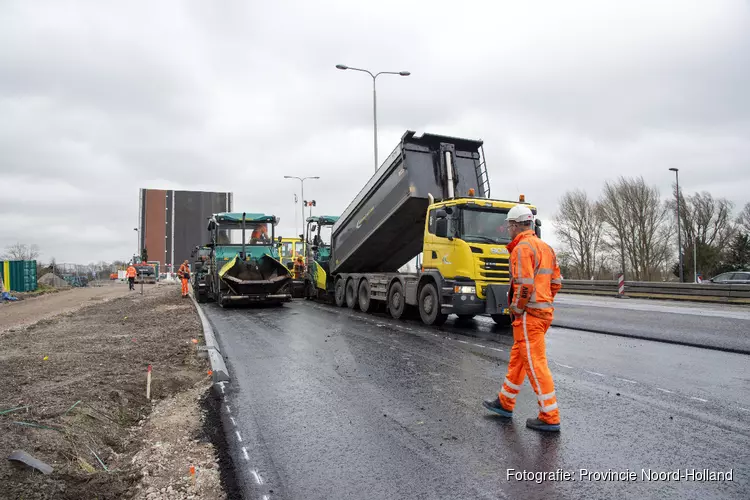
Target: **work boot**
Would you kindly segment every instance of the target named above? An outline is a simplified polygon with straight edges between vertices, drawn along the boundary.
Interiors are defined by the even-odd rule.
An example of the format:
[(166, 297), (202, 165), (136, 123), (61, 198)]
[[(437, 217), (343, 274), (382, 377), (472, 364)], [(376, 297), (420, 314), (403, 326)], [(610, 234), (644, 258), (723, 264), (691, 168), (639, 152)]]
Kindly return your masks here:
[(483, 400), (483, 406), (487, 409), (503, 417), (508, 418), (512, 418), (513, 414), (512, 410), (508, 410), (504, 408), (498, 398), (494, 400)]
[(540, 431), (553, 432), (560, 432), (560, 424), (551, 424), (544, 422), (537, 418), (529, 418), (526, 422), (526, 426), (531, 429)]

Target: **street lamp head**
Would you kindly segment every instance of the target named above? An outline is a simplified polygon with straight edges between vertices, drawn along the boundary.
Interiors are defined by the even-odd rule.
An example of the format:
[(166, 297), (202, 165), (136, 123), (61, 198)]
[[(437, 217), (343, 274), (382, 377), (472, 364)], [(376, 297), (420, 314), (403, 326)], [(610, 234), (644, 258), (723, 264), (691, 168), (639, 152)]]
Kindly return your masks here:
[(138, 228), (134, 228), (134, 231), (138, 231)]
[(411, 73), (408, 71), (402, 71), (398, 73), (400, 76), (409, 76)]
[(348, 66), (342, 64), (338, 64), (337, 63), (336, 68), (341, 70), (345, 70), (349, 69)]
[(286, 179), (295, 178), (293, 177), (288, 175), (284, 175), (284, 178)]
[(318, 176), (314, 176), (309, 178), (313, 179), (320, 179), (320, 177)]
[(678, 172), (679, 170), (678, 168), (672, 167), (668, 169), (671, 171)]

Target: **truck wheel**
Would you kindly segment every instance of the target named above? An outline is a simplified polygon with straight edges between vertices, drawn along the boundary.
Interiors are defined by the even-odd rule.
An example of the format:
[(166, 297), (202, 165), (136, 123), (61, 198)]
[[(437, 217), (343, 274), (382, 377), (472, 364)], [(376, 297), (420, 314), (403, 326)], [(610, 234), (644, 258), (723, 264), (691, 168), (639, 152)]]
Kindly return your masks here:
[(391, 316), (395, 319), (400, 319), (404, 313), (406, 304), (402, 285), (397, 280), (391, 287), (388, 294), (388, 306)]
[(370, 295), (370, 286), (368, 281), (365, 277), (361, 282), (359, 287), (358, 300), (359, 307), (361, 311), (367, 313), (370, 309), (371, 304)]
[(355, 283), (354, 280), (348, 280), (346, 284), (345, 293), (347, 307), (354, 310), (358, 308), (357, 291), (355, 287)]
[(509, 315), (499, 314), (492, 314), (491, 317), (496, 324), (503, 327), (510, 327), (512, 322), (511, 318)]
[(345, 284), (343, 279), (338, 279), (335, 284), (335, 302), (338, 307), (343, 307), (345, 304)]
[(421, 318), (424, 324), (439, 326), (445, 323), (447, 319), (447, 315), (440, 312), (440, 300), (437, 289), (433, 283), (426, 283), (420, 292), (419, 297), (419, 310)]

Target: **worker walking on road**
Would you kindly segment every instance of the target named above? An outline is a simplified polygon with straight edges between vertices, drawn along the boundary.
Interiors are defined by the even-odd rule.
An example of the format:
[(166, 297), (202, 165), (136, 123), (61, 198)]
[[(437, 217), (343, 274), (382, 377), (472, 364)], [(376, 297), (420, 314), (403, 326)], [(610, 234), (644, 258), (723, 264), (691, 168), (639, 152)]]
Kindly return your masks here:
[(517, 396), (527, 375), (538, 400), (539, 408), (538, 418), (527, 418), (526, 425), (531, 429), (543, 431), (560, 431), (560, 419), (553, 379), (546, 360), (545, 335), (553, 319), (553, 300), (563, 285), (555, 252), (532, 231), (533, 215), (530, 209), (524, 205), (516, 205), (508, 213), (507, 218), (510, 235), (513, 239), (507, 246), (510, 256), (511, 283), (509, 296), (514, 342), (511, 352), (507, 373), (498, 397), (483, 403), (486, 408), (506, 418), (512, 417)]
[(129, 290), (134, 290), (134, 281), (137, 274), (136, 268), (132, 265), (129, 265), (129, 266), (126, 271), (126, 277), (128, 281), (129, 286)]
[(188, 296), (188, 284), (190, 276), (190, 271), (187, 259), (185, 260), (178, 270), (178, 275), (181, 280), (182, 290), (182, 296), (183, 298)]

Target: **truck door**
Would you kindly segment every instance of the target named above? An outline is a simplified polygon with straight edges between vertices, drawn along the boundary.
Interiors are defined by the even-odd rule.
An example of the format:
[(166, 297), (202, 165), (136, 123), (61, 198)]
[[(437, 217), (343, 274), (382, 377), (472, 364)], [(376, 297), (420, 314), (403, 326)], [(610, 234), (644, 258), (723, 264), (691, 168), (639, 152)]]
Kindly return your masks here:
[[(435, 269), (440, 270), (442, 275), (447, 278), (453, 277), (450, 270), (452, 264), (451, 257), (455, 250), (455, 240), (444, 237), (439, 237), (436, 233), (438, 209), (432, 209), (428, 212), (427, 225), (424, 238), (423, 259), (423, 267), (426, 269)], [(452, 235), (454, 231), (454, 223), (448, 216), (448, 236)]]

